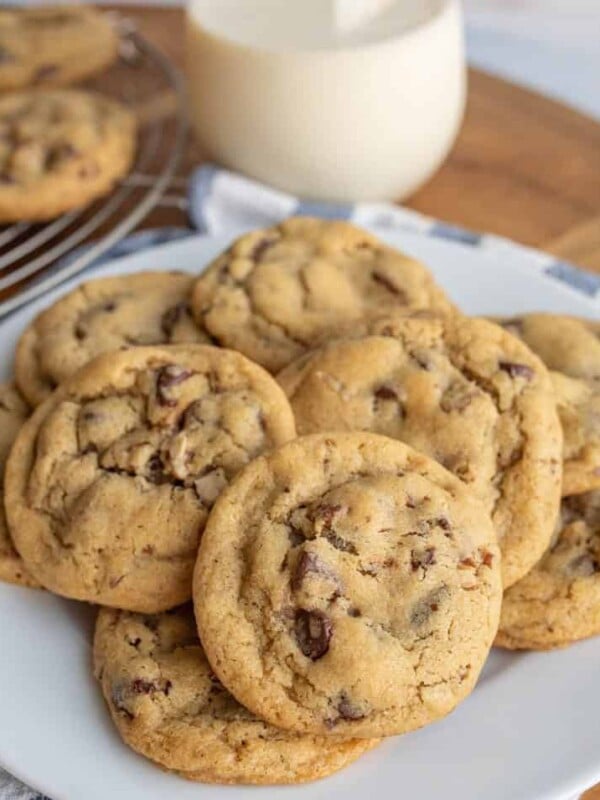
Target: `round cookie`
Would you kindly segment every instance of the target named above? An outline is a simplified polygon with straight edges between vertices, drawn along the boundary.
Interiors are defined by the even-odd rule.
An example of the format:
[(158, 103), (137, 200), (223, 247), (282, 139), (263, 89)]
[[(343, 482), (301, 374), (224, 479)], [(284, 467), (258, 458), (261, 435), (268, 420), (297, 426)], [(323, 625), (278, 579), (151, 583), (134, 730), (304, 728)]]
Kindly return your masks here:
[(445, 313), (454, 308), (424, 266), (384, 244), (371, 234), (348, 223), (298, 217), (288, 220), (273, 228), (253, 232), (241, 237), (200, 276), (195, 286), (192, 304), (197, 321), (221, 344), (238, 350), (271, 371), (276, 372), (306, 351), (326, 333), (354, 320), (375, 309), (414, 307), (434, 308)]
[[(29, 415), (29, 410), (17, 391), (9, 384), (0, 384), (0, 486), (2, 486), (4, 475), (4, 467), (14, 440), (19, 430)], [(29, 575), (11, 540), (4, 511), (4, 497), (0, 497), (0, 580), (27, 586), (37, 586), (37, 582)]]
[(576, 640), (600, 634), (600, 490), (595, 490), (584, 494), (563, 498), (562, 516), (556, 538), (548, 552), (529, 574), (506, 592), (502, 607), (501, 623), (496, 642), (500, 646), (512, 649), (547, 649), (564, 646)]
[(15, 363), (16, 380), (20, 390), (33, 406), (41, 403), (64, 380), (97, 355), (127, 346), (174, 344), (200, 342), (208, 342), (208, 337), (195, 325), (187, 302), (194, 279), (182, 273), (168, 272), (144, 272), (135, 274), (97, 279), (82, 284), (37, 316), (24, 332), (18, 342)]
[(116, 610), (101, 609), (98, 617), (94, 645), (95, 672), (115, 723), (124, 741), (135, 750), (165, 768), (176, 771), (186, 778), (206, 783), (239, 784), (282, 784), (304, 782), (324, 777), (344, 767), (377, 744), (377, 740), (328, 738), (294, 734), (275, 728), (252, 714), (237, 702), (220, 683), (212, 671), (200, 644), (191, 607), (155, 616), (144, 616)]
[(118, 34), (105, 15), (92, 8), (81, 5), (65, 6), (54, 6), (49, 5), (33, 8), (0, 8), (0, 91), (21, 89), (30, 86), (54, 87), (67, 85), (83, 79), (103, 70), (118, 57)]
[(589, 320), (551, 314), (535, 313), (503, 321), (502, 326), (519, 337), (543, 360), (550, 370), (556, 394), (558, 410), (564, 433), (564, 461), (563, 496), (581, 493), (600, 487), (600, 324)]
[(562, 439), (548, 372), (525, 345), (491, 322), (452, 315), (442, 318), (396, 316), (376, 318), (361, 324), (359, 334), (367, 328), (378, 335), (332, 342), (293, 363), (277, 377), (294, 409), (299, 435), (332, 430), (367, 430), (403, 441), (434, 458), (477, 491), (493, 518), (502, 551), (503, 584), (510, 586), (529, 571), (549, 545), (559, 507)]
[(496, 632), (502, 594), (499, 550), (491, 520), (469, 489), (438, 464), (397, 441), (365, 432), (304, 436), (249, 464), (216, 501), (202, 540), (194, 576), (194, 602), (200, 637), (215, 674), (240, 702), (270, 723), (295, 732), (364, 737), (400, 734), (434, 721), (448, 713), (472, 691)]
[(10, 94), (0, 97), (0, 224), (24, 220), (29, 222), (49, 220), (65, 212), (83, 207), (93, 200), (110, 192), (115, 184), (129, 171), (136, 150), (136, 122), (133, 113), (116, 101), (92, 92), (69, 90), (34, 91)]
[(66, 597), (152, 614), (190, 600), (193, 569), (199, 538), (215, 497), (243, 465), (265, 450), (295, 436), (293, 416), (283, 392), (266, 372), (237, 353), (200, 345), (141, 347), (101, 355), (66, 381), (36, 411), (20, 431), (7, 464), (5, 480), (6, 511), (11, 535), (29, 571), (47, 588)]

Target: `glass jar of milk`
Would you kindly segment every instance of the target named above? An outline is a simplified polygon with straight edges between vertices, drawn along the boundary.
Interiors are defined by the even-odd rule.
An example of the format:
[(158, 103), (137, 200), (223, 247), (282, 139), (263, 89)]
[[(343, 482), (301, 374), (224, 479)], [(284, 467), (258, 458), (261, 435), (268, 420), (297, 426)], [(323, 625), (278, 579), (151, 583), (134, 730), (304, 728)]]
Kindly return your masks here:
[(336, 201), (402, 199), (419, 187), (441, 164), (456, 137), (464, 111), (466, 80), (462, 17), (459, 0), (189, 0), (187, 26), (187, 66), (191, 120), (196, 134), (209, 156), (223, 165), (303, 197)]

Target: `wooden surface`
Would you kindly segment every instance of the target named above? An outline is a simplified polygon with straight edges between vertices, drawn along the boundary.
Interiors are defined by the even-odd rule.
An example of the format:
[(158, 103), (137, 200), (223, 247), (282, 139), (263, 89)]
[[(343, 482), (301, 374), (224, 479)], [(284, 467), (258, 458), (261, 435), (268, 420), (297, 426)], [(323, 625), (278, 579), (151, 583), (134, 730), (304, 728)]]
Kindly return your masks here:
[[(551, 252), (600, 273), (600, 124), (556, 102), (486, 74), (471, 69), (468, 109), (462, 131), (448, 161), (427, 185), (405, 203), (416, 210), (474, 230), (493, 232)], [(141, 31), (164, 50), (178, 65), (183, 66), (183, 12), (177, 9), (119, 7), (117, 11), (136, 21)], [(146, 225), (181, 222), (181, 213), (173, 209), (159, 209), (146, 221)], [(202, 153), (192, 143), (185, 158), (184, 173), (202, 160)], [(155, 113), (163, 113), (159, 106), (169, 98), (157, 97)]]

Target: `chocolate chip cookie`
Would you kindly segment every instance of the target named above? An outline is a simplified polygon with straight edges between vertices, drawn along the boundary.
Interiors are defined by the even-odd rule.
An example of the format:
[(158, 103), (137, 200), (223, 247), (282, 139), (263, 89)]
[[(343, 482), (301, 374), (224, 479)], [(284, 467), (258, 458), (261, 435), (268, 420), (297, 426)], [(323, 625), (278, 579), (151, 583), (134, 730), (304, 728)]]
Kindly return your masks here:
[(400, 734), (431, 722), (450, 712), (472, 690), (496, 632), (502, 595), (499, 551), (491, 519), (466, 486), (441, 466), (398, 441), (368, 433), (341, 433), (302, 437), (249, 464), (215, 503), (202, 540), (194, 577), (195, 611), (202, 643), (215, 673), (237, 700), (270, 723), (295, 732), (364, 737)]
[(567, 496), (600, 488), (600, 324), (589, 320), (551, 314), (536, 313), (501, 321), (505, 328), (525, 341), (532, 350), (537, 353), (550, 369), (557, 399), (558, 410), (564, 433), (564, 462), (563, 495)]
[(404, 317), (374, 318), (358, 328), (381, 334), (331, 343), (291, 364), (278, 377), (294, 409), (299, 434), (336, 430), (370, 430), (405, 442), (434, 458), (476, 490), (493, 517), (503, 555), (503, 580), (507, 587), (527, 573), (548, 547), (559, 508), (561, 469), (561, 433), (548, 373), (543, 364), (524, 344), (491, 322), (452, 315), (444, 318)]
[(600, 490), (564, 498), (562, 504), (562, 514), (555, 540), (547, 553), (528, 575), (507, 591), (503, 602), (500, 628), (496, 642), (500, 646), (513, 649), (546, 649), (564, 646), (574, 641), (600, 633)]
[(130, 346), (208, 342), (208, 338), (193, 321), (188, 303), (193, 279), (181, 273), (161, 272), (147, 272), (93, 280), (82, 284), (37, 316), (22, 335), (18, 344), (15, 363), (16, 380), (22, 393), (33, 406), (39, 404), (63, 381), (91, 359), (104, 352)]
[(240, 351), (272, 372), (276, 372), (308, 349), (326, 333), (361, 317), (371, 309), (423, 307), (447, 312), (453, 307), (424, 266), (381, 242), (371, 234), (344, 222), (334, 222), (308, 218), (292, 218), (273, 228), (253, 232), (242, 237), (200, 276), (194, 290), (192, 304), (197, 321), (221, 344)]
[(202, 345), (142, 347), (101, 355), (67, 380), (36, 411), (20, 431), (8, 461), (5, 480), (6, 511), (11, 534), (28, 569), (45, 587), (65, 596), (109, 606), (150, 613), (171, 608), (191, 598), (191, 581), (198, 541), (213, 502), (234, 474), (258, 454), (295, 436), (293, 417), (283, 392), (266, 372), (237, 353)]
[(124, 741), (139, 753), (188, 779), (208, 783), (243, 784), (278, 784), (308, 781), (326, 776), (346, 766), (376, 744), (377, 740), (328, 738), (293, 734), (273, 727), (242, 707), (220, 683), (210, 668), (199, 641), (191, 607), (183, 607), (172, 612), (149, 616), (108, 609), (101, 610), (97, 622), (94, 646), (95, 671), (114, 721)]
[(105, 16), (89, 6), (80, 5), (66, 6), (46, 6), (30, 8), (0, 8), (0, 91), (20, 89), (31, 86), (48, 87), (64, 86), (83, 79), (103, 70), (115, 60), (118, 54), (118, 37), (116, 31)]
[[(29, 415), (29, 410), (17, 391), (9, 384), (0, 384), (0, 487), (2, 486), (4, 475), (4, 467), (14, 440), (21, 427)], [(38, 585), (27, 571), (11, 540), (5, 516), (4, 509), (3, 497), (0, 497), (0, 580), (27, 586), (33, 586)]]
[(53, 90), (49, 91), (25, 91), (0, 97), (0, 224), (18, 221), (45, 221), (68, 211), (86, 206), (91, 201), (108, 193), (129, 170), (136, 148), (136, 123), (133, 113), (116, 101), (95, 93), (72, 90)]

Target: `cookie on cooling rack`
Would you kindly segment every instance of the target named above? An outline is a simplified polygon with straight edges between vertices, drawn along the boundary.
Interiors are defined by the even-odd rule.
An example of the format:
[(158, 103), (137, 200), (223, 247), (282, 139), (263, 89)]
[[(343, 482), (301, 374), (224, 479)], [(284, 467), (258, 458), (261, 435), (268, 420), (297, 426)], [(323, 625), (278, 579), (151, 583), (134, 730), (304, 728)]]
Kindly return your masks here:
[(93, 200), (108, 193), (129, 170), (136, 150), (136, 121), (134, 115), (117, 101), (92, 92), (65, 89), (48, 91), (34, 90), (10, 94), (0, 98), (0, 224), (18, 221), (42, 221), (51, 219), (64, 212), (83, 207)]
[(145, 272), (126, 275), (102, 278), (82, 283), (36, 317), (23, 333), (18, 343), (15, 361), (15, 375), (20, 391), (32, 406), (38, 405), (62, 382), (90, 360), (107, 351), (133, 346), (191, 343), (209, 343), (209, 338), (198, 327), (192, 318), (188, 300), (193, 283), (192, 276), (174, 272)]
[(349, 764), (378, 743), (373, 739), (347, 739), (293, 734), (274, 727), (255, 716), (235, 700), (216, 678), (201, 647), (191, 606), (168, 613), (150, 616), (106, 609), (99, 611), (94, 643), (94, 667), (113, 719), (124, 741), (142, 755), (190, 780), (206, 783), (242, 784), (284, 784), (308, 781), (327, 776)]
[(21, 89), (31, 86), (50, 87), (65, 86), (100, 72), (112, 63), (118, 55), (118, 34), (105, 15), (88, 6), (79, 5), (67, 6), (50, 6), (29, 8), (5, 8), (0, 11), (0, 91)]

